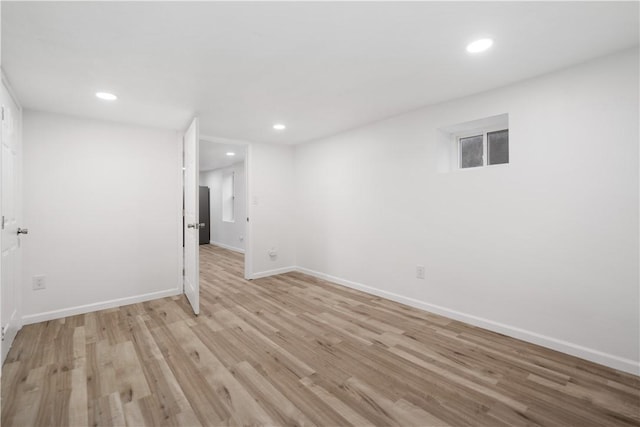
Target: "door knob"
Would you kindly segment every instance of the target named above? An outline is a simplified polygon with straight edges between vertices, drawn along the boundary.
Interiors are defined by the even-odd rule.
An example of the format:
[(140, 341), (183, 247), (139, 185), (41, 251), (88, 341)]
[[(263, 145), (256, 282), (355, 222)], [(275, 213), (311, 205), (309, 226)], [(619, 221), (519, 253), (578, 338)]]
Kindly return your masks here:
[(17, 233), (18, 235), (22, 234), (26, 234), (24, 235), (28, 234), (28, 229), (26, 229), (18, 228), (17, 231)]
[(196, 228), (197, 224), (187, 224), (187, 227), (190, 228)]
[(199, 229), (205, 227), (205, 223), (196, 223), (194, 224), (187, 224), (187, 227), (190, 228)]

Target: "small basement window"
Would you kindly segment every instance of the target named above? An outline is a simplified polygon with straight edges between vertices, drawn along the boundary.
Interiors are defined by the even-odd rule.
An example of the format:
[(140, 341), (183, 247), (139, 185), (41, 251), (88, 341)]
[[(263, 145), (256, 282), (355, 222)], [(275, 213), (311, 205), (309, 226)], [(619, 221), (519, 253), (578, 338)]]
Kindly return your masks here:
[(508, 113), (496, 115), (441, 127), (436, 130), (435, 143), (436, 152), (435, 158), (437, 171), (441, 173), (447, 173), (467, 169), (480, 168), (493, 165), (506, 164), (510, 163), (509, 148), (509, 117)]
[(223, 175), (222, 186), (222, 221), (227, 222), (234, 222), (234, 201), (235, 197), (234, 174), (233, 172)]
[(459, 167), (461, 169), (509, 163), (509, 134), (508, 129), (499, 129), (497, 130), (485, 130), (468, 133), (457, 137), (457, 141), (459, 157)]

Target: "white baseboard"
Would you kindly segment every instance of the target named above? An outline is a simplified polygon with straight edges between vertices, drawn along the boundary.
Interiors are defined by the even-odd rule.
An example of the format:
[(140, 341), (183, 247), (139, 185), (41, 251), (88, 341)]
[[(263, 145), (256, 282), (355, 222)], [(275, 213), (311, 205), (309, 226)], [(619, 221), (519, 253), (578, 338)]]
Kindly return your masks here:
[(293, 266), (288, 266), (290, 267), (285, 267), (276, 269), (259, 272), (252, 274), (251, 279), (257, 279), (272, 276), (286, 273), (294, 271), (298, 271), (297, 267)]
[(375, 288), (359, 283), (300, 267), (295, 267), (296, 271), (341, 285), (382, 297), (433, 313), (457, 320), (505, 335), (555, 350), (603, 365), (636, 375), (640, 375), (640, 362), (635, 361), (617, 356), (537, 333), (465, 313)]
[(214, 241), (210, 241), (209, 243), (216, 246), (222, 247), (222, 248), (241, 253), (245, 254), (245, 250), (241, 248), (234, 247), (223, 243)]
[(117, 299), (56, 310), (33, 314), (23, 316), (22, 320), (24, 325), (62, 318), (75, 315), (82, 314), (105, 309), (113, 308), (136, 303), (167, 297), (178, 295), (182, 293), (181, 287), (172, 289)]

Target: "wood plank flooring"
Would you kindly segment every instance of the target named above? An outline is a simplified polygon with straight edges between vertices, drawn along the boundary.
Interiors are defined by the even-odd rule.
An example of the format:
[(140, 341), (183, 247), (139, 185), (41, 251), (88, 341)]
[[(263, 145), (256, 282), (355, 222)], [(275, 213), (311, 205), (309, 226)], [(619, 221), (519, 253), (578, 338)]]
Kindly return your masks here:
[(252, 281), (242, 279), (242, 255), (209, 245), (202, 247), (201, 316), (194, 317), (183, 295), (26, 326), (20, 332), (2, 370), (2, 426), (120, 426), (317, 425), (326, 426), (367, 425), (388, 426), (516, 426), (533, 425), (560, 426), (640, 426), (640, 378), (403, 305), (295, 273)]

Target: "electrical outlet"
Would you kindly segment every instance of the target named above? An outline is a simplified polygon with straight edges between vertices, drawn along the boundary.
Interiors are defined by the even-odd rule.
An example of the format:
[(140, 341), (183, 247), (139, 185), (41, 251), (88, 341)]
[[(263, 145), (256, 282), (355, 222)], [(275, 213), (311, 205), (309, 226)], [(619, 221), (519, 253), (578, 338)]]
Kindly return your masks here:
[(425, 279), (425, 267), (423, 266), (416, 266), (416, 278), (421, 279)]
[(33, 276), (32, 282), (32, 286), (33, 290), (41, 290), (46, 288), (46, 284), (45, 277), (44, 275), (35, 275), (37, 276)]

